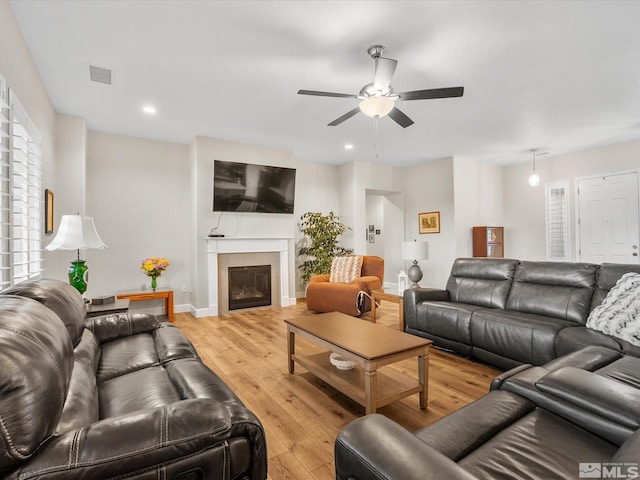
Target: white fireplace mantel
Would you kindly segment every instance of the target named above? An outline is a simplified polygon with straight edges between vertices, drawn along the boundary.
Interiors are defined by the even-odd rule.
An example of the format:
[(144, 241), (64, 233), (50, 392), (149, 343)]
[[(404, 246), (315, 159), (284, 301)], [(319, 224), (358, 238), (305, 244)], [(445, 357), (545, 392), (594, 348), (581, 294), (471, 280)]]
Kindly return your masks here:
[(209, 310), (208, 315), (217, 316), (219, 311), (218, 254), (277, 252), (280, 258), (280, 306), (291, 306), (289, 280), (289, 267), (290, 261), (289, 244), (293, 237), (262, 238), (252, 237), (207, 237), (208, 279), (208, 290)]

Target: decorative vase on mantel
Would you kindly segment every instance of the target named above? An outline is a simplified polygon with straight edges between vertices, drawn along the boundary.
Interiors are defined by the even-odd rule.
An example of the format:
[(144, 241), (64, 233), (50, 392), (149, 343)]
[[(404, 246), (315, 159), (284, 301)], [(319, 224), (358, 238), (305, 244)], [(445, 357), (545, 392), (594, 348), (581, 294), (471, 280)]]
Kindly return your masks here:
[(153, 292), (155, 292), (157, 288), (157, 275), (151, 275), (151, 288)]

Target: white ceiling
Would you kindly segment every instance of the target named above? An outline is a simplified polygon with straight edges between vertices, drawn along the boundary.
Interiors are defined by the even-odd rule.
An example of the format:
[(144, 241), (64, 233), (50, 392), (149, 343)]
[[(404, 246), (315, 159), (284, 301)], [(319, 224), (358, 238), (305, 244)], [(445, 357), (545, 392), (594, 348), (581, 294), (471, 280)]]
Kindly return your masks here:
[[(294, 150), (297, 159), (337, 164), (359, 160), (395, 165), (410, 165), (454, 155), (508, 165), (531, 160), (530, 148), (549, 150), (551, 155), (640, 138), (640, 1), (225, 1), (11, 0), (11, 6), (57, 112), (85, 118), (89, 129), (188, 144), (198, 135)], [(300, 96), (297, 89), (356, 93), (373, 79), (373, 62), (365, 50), (378, 42), (388, 47), (384, 55), (399, 61), (392, 84), (397, 92), (464, 85), (466, 93), (460, 98), (400, 102), (398, 106), (416, 123), (404, 130), (387, 117), (378, 121), (377, 159), (374, 147), (374, 120), (360, 114), (334, 128), (325, 125), (358, 105), (354, 99)], [(89, 82), (89, 64), (113, 69), (113, 86)], [(151, 118), (140, 111), (147, 102), (155, 105), (159, 113)], [(354, 150), (344, 151), (344, 143), (354, 143)]]

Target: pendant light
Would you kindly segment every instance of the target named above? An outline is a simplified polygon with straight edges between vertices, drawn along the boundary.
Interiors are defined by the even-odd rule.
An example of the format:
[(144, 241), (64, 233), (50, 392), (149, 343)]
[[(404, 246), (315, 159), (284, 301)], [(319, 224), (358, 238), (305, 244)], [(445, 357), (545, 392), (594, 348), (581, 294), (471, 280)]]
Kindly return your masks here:
[(528, 182), (529, 186), (533, 187), (537, 187), (540, 182), (540, 178), (538, 174), (537, 176), (535, 163), (536, 157), (536, 153), (537, 149), (533, 149), (531, 150), (533, 157), (533, 169), (532, 173), (529, 177)]

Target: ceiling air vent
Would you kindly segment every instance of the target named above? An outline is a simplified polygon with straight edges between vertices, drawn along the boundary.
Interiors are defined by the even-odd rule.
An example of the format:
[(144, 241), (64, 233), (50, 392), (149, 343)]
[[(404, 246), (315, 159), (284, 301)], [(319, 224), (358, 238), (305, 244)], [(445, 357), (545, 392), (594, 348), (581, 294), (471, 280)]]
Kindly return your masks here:
[(112, 83), (112, 71), (108, 69), (95, 66), (89, 65), (90, 78), (92, 81), (106, 84), (111, 85)]

